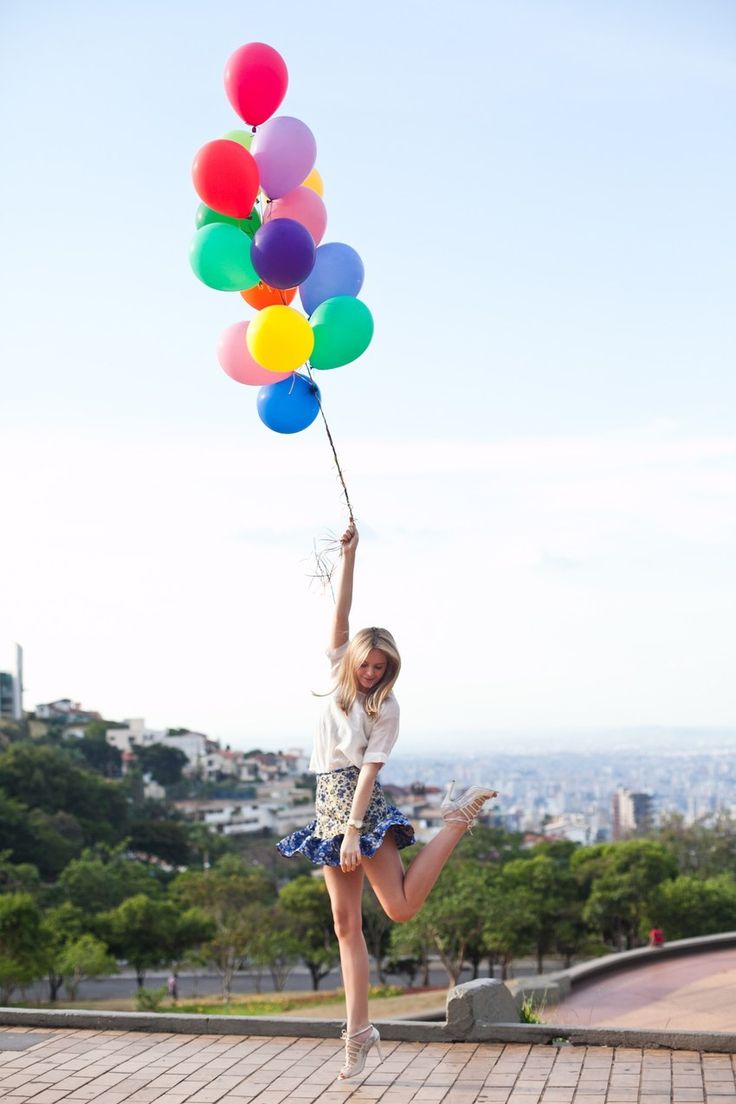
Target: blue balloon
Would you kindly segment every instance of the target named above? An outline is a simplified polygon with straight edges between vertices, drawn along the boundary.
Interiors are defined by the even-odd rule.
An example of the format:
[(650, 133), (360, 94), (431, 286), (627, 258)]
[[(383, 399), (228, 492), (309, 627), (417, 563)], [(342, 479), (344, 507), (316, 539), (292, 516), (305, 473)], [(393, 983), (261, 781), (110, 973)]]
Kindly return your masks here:
[(294, 433), (305, 429), (314, 421), (319, 412), (320, 392), (318, 386), (305, 377), (296, 374), (289, 378), (260, 388), (257, 398), (257, 408), (259, 416), (267, 427), (279, 433)]
[(360, 291), (364, 280), (364, 266), (358, 253), (351, 247), (343, 243), (327, 243), (317, 247), (315, 262), (311, 272), (298, 289), (304, 310), (310, 316), (323, 301), (338, 296), (347, 296), (356, 297)]

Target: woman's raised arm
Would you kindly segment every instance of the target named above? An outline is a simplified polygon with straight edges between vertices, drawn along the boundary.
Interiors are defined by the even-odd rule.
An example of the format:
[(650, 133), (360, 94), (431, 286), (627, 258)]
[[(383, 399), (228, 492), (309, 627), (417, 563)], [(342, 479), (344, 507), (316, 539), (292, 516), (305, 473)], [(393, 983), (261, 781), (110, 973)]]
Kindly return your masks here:
[(359, 535), (354, 521), (352, 517), (340, 541), (341, 547), (341, 560), (337, 585), (336, 601), (329, 645), (331, 651), (349, 642), (349, 618), (352, 602), (355, 559)]

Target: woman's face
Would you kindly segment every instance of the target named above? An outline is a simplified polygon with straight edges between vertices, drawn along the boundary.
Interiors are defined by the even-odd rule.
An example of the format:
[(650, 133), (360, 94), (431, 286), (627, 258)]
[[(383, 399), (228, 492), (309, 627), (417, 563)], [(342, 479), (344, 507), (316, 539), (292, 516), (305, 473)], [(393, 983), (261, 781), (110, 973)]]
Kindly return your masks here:
[(364, 661), (355, 671), (356, 678), (360, 689), (365, 692), (369, 692), (381, 679), (387, 670), (387, 661), (385, 653), (377, 649), (372, 649)]

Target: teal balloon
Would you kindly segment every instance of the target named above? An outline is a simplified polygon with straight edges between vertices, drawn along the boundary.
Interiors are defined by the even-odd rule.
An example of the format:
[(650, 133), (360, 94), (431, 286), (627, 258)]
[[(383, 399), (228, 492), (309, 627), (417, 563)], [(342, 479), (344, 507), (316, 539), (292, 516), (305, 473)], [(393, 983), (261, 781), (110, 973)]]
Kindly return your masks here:
[(197, 229), (217, 222), (230, 224), (235, 226), (252, 238), (261, 225), (261, 219), (256, 207), (253, 208), (249, 216), (244, 219), (238, 219), (218, 212), (201, 203), (197, 210), (195, 220)]
[(363, 302), (351, 296), (337, 296), (324, 301), (315, 310), (309, 320), (314, 332), (314, 348), (309, 361), (313, 368), (322, 370), (331, 369), (347, 364), (359, 357), (369, 345), (373, 335), (374, 326), (371, 312)]
[(254, 286), (260, 281), (250, 259), (251, 240), (235, 226), (218, 222), (204, 226), (196, 232), (190, 247), (190, 264), (196, 276), (209, 287), (223, 291), (241, 291)]

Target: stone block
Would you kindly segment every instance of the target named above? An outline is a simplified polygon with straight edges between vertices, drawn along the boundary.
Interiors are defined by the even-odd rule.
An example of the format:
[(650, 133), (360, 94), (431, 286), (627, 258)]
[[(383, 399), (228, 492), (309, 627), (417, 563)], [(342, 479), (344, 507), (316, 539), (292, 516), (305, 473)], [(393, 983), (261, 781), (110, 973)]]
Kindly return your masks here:
[(503, 982), (493, 979), (479, 979), (458, 985), (449, 991), (447, 1001), (447, 1019), (446, 1028), (447, 1038), (472, 1040), (484, 1036), (484, 1030), (490, 1025), (500, 1023), (512, 1024), (520, 1022), (515, 999)]

